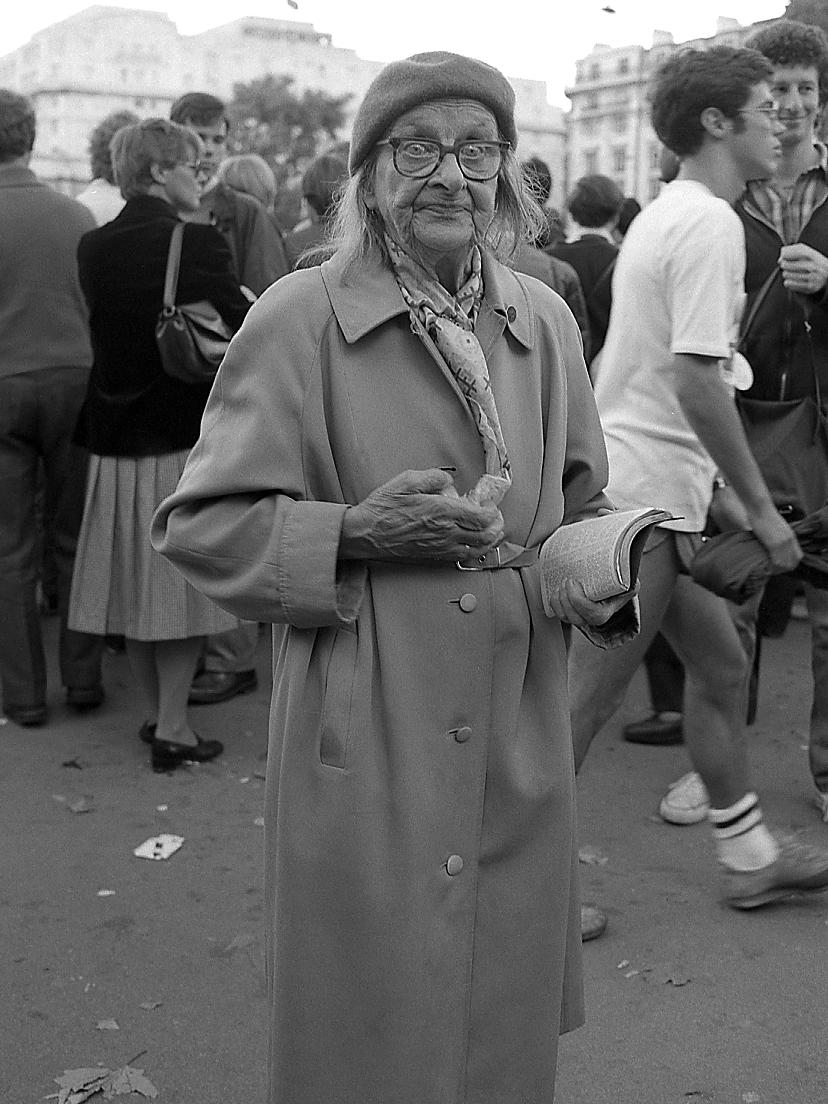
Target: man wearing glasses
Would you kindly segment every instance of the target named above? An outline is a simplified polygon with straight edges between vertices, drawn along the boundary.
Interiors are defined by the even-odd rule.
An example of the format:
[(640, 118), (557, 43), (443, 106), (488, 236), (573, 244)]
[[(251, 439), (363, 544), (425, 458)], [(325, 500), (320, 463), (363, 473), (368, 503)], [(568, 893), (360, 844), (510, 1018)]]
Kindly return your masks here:
[(718, 471), (743, 503), (745, 518), (779, 572), (793, 569), (802, 555), (792, 531), (778, 513), (745, 438), (732, 396), (739, 372), (731, 357), (744, 298), (745, 238), (732, 206), (749, 180), (773, 176), (780, 156), (779, 125), (769, 83), (773, 67), (756, 51), (718, 47), (706, 51), (686, 50), (673, 55), (656, 74), (652, 96), (652, 121), (659, 139), (682, 159), (678, 177), (632, 222), (614, 270), (612, 317), (594, 386), (610, 462), (609, 496), (621, 509), (661, 505), (675, 518), (654, 532), (640, 564), (641, 634), (622, 648), (602, 653), (576, 633), (570, 652), (570, 692), (576, 765), (580, 765), (595, 734), (612, 715), (659, 627), (687, 667), (683, 735), (696, 772), (678, 782), (660, 804), (662, 818), (678, 823), (695, 811), (701, 782), (710, 802), (706, 811), (723, 877), (724, 900), (733, 908), (751, 909), (798, 892), (828, 890), (828, 853), (768, 830), (749, 777), (743, 732), (748, 661), (725, 602), (693, 582), (685, 572), (706, 522)]

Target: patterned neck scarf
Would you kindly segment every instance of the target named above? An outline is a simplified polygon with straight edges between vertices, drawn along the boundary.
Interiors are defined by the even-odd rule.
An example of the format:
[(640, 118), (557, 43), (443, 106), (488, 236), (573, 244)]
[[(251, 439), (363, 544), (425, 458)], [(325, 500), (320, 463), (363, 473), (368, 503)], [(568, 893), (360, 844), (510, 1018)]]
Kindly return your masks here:
[(385, 241), (399, 287), (412, 317), (422, 324), (466, 398), (483, 445), (486, 471), (466, 497), (477, 504), (499, 504), (511, 485), (511, 466), (506, 449), (483, 350), (473, 330), (483, 295), (480, 251), (475, 245), (471, 255), (468, 275), (456, 295), (452, 295), (412, 257), (386, 235)]

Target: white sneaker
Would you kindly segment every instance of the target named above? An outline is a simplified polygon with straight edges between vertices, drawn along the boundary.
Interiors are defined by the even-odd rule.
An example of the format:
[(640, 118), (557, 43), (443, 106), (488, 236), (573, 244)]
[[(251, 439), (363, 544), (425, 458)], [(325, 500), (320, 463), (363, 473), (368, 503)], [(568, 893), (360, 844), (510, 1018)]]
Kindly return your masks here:
[(706, 818), (710, 805), (708, 793), (699, 775), (695, 772), (689, 772), (671, 784), (659, 807), (660, 816), (668, 823), (679, 825), (688, 825), (701, 822)]
[(828, 792), (816, 791), (814, 802), (819, 811), (823, 822), (828, 823)]

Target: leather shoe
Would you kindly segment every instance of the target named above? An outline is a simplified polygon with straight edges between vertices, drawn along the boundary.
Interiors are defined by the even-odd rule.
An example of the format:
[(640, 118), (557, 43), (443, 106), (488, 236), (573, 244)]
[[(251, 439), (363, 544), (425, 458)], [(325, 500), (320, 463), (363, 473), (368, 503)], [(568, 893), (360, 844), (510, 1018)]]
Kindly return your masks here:
[(581, 941), (585, 942), (599, 938), (606, 930), (608, 922), (607, 916), (597, 907), (589, 905), (581, 905)]
[(254, 691), (258, 684), (257, 675), (255, 669), (237, 672), (221, 672), (205, 671), (195, 677), (192, 684), (188, 700), (190, 704), (213, 704), (229, 700), (240, 694)]
[(622, 731), (624, 741), (633, 743), (656, 746), (669, 746), (683, 743), (682, 719), (680, 714), (654, 712), (648, 717), (640, 721), (631, 723), (625, 726)]
[(99, 683), (89, 687), (67, 687), (66, 694), (66, 704), (79, 712), (83, 712), (94, 709), (100, 706), (104, 700), (105, 696), (103, 686)]
[(43, 725), (47, 718), (47, 709), (46, 705), (32, 706), (17, 706), (9, 705), (4, 707), (5, 716), (18, 725), (25, 727), (37, 727)]
[(204, 740), (197, 736), (197, 745), (189, 745), (171, 741), (153, 739), (151, 745), (151, 763), (153, 771), (159, 772), (170, 771), (186, 762), (206, 762), (220, 755), (224, 749), (222, 743), (217, 740)]

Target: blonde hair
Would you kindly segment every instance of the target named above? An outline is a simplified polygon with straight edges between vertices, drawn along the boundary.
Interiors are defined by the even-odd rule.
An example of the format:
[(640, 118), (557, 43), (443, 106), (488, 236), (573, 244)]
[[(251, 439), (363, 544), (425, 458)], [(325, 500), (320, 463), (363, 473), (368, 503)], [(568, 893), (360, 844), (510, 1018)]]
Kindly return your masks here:
[(227, 158), (220, 164), (216, 174), (219, 180), (235, 191), (249, 195), (258, 200), (267, 210), (271, 210), (277, 193), (276, 179), (272, 170), (265, 160), (257, 153), (235, 155)]

